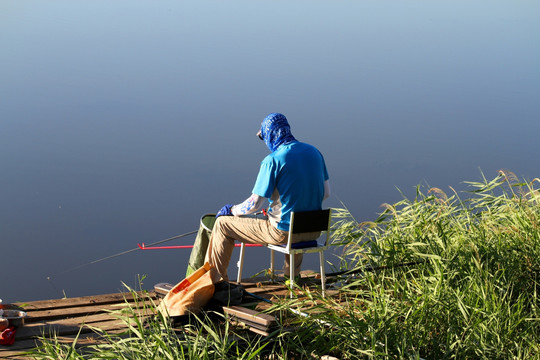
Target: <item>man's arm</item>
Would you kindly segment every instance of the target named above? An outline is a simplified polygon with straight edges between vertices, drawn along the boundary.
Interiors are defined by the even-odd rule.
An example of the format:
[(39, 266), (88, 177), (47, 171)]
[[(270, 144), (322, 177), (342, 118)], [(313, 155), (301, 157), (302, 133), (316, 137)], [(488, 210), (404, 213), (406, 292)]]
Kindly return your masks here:
[(253, 194), (242, 203), (233, 206), (231, 210), (232, 214), (236, 216), (247, 215), (252, 214), (258, 211), (264, 204), (265, 198), (255, 194)]
[(330, 187), (329, 180), (326, 180), (324, 183), (324, 193), (323, 200), (326, 200), (329, 196), (330, 198), (331, 191)]

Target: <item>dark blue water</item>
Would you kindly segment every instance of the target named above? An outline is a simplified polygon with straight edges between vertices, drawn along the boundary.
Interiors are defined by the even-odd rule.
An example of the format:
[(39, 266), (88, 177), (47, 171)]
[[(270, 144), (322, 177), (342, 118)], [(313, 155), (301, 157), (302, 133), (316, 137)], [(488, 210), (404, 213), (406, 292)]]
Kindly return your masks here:
[[(92, 261), (136, 248), (139, 242), (149, 243), (197, 229), (202, 214), (217, 211), (223, 204), (242, 202), (251, 192), (259, 163), (268, 151), (255, 135), (263, 118), (270, 112), (282, 112), (289, 118), (294, 136), (317, 146), (325, 154), (334, 193), (327, 206), (347, 206), (359, 221), (375, 219), (382, 203), (401, 199), (398, 189), (413, 197), (416, 184), (464, 190), (463, 181), (495, 177), (498, 169), (505, 168), (528, 180), (540, 176), (537, 158), (540, 104), (540, 3), (528, 1), (387, 2), (371, 1), (275, 1), (268, 3), (245, 1), (138, 2), (126, 1), (0, 1), (0, 297), (6, 302), (113, 292), (138, 283), (137, 277), (147, 275), (142, 286), (150, 289), (156, 282), (177, 282), (184, 277), (189, 250), (135, 251), (87, 266)], [(245, 273), (256, 273), (268, 260), (267, 252), (250, 248)], [(316, 268), (317, 261), (306, 258), (306, 268)], [(192, 243), (193, 235), (171, 244)]]

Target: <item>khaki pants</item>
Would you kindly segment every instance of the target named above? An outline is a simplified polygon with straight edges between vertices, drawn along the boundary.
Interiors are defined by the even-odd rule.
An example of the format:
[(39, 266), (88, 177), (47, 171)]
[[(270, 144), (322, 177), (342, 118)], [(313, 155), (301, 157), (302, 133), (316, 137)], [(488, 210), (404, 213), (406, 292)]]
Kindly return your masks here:
[[(288, 232), (280, 230), (274, 227), (268, 220), (251, 217), (225, 216), (221, 216), (217, 218), (212, 231), (208, 248), (205, 260), (214, 265), (224, 279), (228, 281), (227, 271), (234, 247), (234, 240), (246, 243), (255, 244), (287, 244)], [(295, 276), (299, 275), (303, 258), (302, 254), (296, 254), (294, 259), (295, 267)], [(284, 270), (285, 274), (289, 274), (289, 266), (290, 262), (289, 255), (285, 255), (285, 259)]]

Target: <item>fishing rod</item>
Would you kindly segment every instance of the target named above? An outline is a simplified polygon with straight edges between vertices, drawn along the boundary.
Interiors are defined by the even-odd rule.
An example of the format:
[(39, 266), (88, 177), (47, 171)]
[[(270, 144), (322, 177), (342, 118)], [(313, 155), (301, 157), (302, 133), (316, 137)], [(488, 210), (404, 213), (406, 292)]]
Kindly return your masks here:
[(425, 263), (427, 261), (413, 261), (415, 262), (411, 262), (399, 264), (392, 266), (383, 266), (359, 268), (350, 270), (347, 270), (330, 273), (326, 273), (325, 276), (329, 277), (345, 275), (349, 275), (361, 273), (369, 271), (371, 272), (380, 270), (397, 268), (416, 265)]
[[(47, 276), (47, 280), (51, 281), (51, 278), (80, 269), (87, 266), (91, 265), (110, 259), (124, 255), (141, 249), (139, 245), (138, 247), (111, 255), (85, 263), (58, 273), (54, 274), (54, 276)], [(185, 237), (191, 235), (195, 234), (199, 231), (193, 231), (179, 235), (151, 243), (150, 246), (158, 245), (166, 242)]]
[[(194, 247), (194, 245), (187, 245), (165, 246), (147, 246), (143, 243), (141, 244), (137, 244), (140, 250), (154, 250), (173, 249), (190, 249)], [(261, 247), (264, 245), (260, 244), (257, 244), (245, 243), (244, 246), (249, 247)], [(238, 243), (233, 246), (237, 247), (241, 247), (242, 243)]]
[[(187, 245), (165, 246), (152, 246), (159, 243), (154, 243), (147, 245), (144, 243), (137, 243), (139, 250), (156, 250), (179, 249), (192, 249), (195, 245)], [(267, 216), (267, 210), (262, 208), (262, 211), (257, 212), (252, 215), (256, 217), (260, 215)], [(244, 246), (249, 247), (261, 247), (265, 245), (261, 244), (257, 244), (245, 243)], [(206, 230), (211, 231), (211, 229), (209, 229), (203, 224), (201, 219), (201, 224)], [(237, 247), (241, 247), (241, 243), (237, 243), (233, 246)], [(214, 217), (216, 214), (208, 214), (204, 216), (210, 216)]]

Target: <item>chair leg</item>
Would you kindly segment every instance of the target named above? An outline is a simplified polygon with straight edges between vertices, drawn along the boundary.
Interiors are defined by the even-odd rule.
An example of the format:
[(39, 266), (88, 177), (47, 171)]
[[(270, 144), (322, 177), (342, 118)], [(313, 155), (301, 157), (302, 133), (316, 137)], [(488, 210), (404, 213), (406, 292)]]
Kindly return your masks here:
[(289, 271), (290, 275), (289, 281), (290, 289), (290, 298), (293, 298), (293, 289), (295, 285), (294, 280), (295, 264), (294, 259), (295, 255), (294, 253), (288, 255), (290, 259), (289, 263), (290, 267)]
[(270, 264), (270, 271), (271, 281), (274, 282), (275, 273), (274, 268), (274, 261), (275, 255), (274, 250), (271, 249)]
[(322, 295), (323, 299), (325, 296), (326, 281), (325, 268), (325, 264), (324, 253), (322, 250), (320, 253), (319, 251), (320, 263), (320, 269), (321, 279)]
[(240, 284), (242, 279), (242, 274), (244, 258), (245, 244), (243, 243), (241, 243), (240, 253), (239, 258), (239, 260), (237, 264), (238, 269), (237, 276), (237, 283)]

